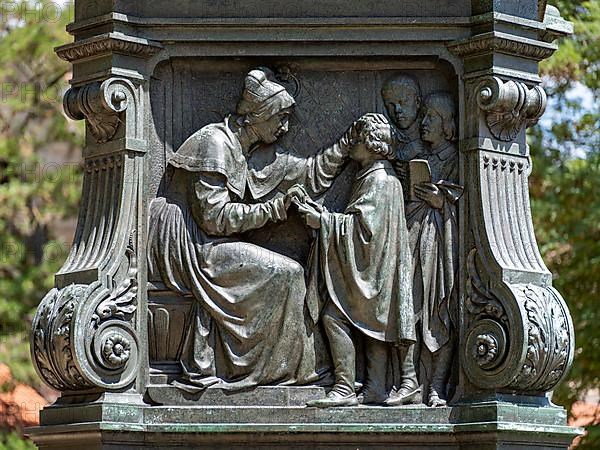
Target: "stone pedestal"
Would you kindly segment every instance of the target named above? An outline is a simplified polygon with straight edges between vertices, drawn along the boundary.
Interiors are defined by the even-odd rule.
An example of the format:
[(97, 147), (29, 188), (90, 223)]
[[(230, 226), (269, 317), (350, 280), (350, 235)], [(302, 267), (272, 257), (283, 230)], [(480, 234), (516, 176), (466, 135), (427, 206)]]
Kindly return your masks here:
[[(58, 48), (57, 55), (73, 64), (72, 88), (64, 96), (65, 111), (73, 119), (86, 121), (85, 172), (81, 212), (72, 252), (56, 277), (56, 286), (42, 301), (32, 326), (32, 359), (43, 381), (64, 394), (60, 401), (41, 412), (41, 425), (27, 432), (41, 449), (216, 448), (342, 448), (565, 449), (579, 430), (567, 427), (564, 409), (549, 404), (547, 394), (566, 377), (574, 354), (574, 333), (569, 312), (540, 256), (532, 225), (527, 181), (531, 165), (525, 130), (543, 115), (547, 100), (538, 75), (538, 63), (556, 50), (555, 39), (573, 32), (557, 10), (540, 0), (506, 1), (396, 1), (312, 0), (304, 2), (172, 0), (75, 0), (75, 21), (67, 27), (75, 41)], [(260, 66), (269, 66), (297, 102), (287, 135), (276, 141), (293, 154), (306, 157), (337, 139), (355, 119), (366, 113), (387, 113), (380, 91), (385, 81), (402, 74), (418, 81), (424, 97), (441, 90), (457, 105), (458, 184), (465, 189), (456, 204), (458, 237), (453, 352), (449, 406), (435, 409), (423, 405), (321, 409), (304, 407), (307, 401), (325, 396), (324, 387), (264, 386), (230, 395), (213, 386), (201, 394), (185, 394), (170, 385), (179, 376), (187, 333), (195, 319), (196, 299), (191, 291), (175, 293), (147, 275), (149, 202), (164, 194), (168, 180), (167, 162), (190, 134), (234, 111), (246, 73)], [(302, 262), (307, 261), (311, 237), (298, 219), (283, 226), (267, 227), (247, 238), (252, 242)], [(344, 210), (355, 174), (351, 167), (341, 174), (323, 201), (332, 211)]]
[[(565, 425), (566, 411), (537, 399), (519, 399), (521, 404), (498, 400), (439, 408), (431, 408), (424, 406), (335, 408), (331, 409), (306, 408), (306, 401), (322, 397), (321, 388), (260, 387), (248, 393), (228, 395), (217, 389), (210, 388), (202, 395), (187, 399), (185, 406), (164, 406), (125, 402), (119, 397), (107, 396), (85, 405), (55, 405), (42, 411), (43, 426), (29, 430), (40, 448), (55, 449), (84, 448), (91, 449), (175, 448), (190, 449), (194, 448), (227, 449), (233, 448), (262, 449), (281, 448), (316, 449), (326, 448), (355, 449), (423, 448), (434, 449), (552, 449), (567, 448), (576, 431)], [(176, 390), (152, 397), (181, 401), (181, 393)]]

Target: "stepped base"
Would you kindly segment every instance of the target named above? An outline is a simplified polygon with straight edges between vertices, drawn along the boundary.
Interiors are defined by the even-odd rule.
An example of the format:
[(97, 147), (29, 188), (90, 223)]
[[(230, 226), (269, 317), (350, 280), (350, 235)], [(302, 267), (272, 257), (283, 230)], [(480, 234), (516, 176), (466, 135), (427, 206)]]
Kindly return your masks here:
[(55, 405), (44, 409), (41, 414), (41, 426), (29, 429), (28, 434), (41, 449), (82, 449), (90, 450), (165, 449), (296, 449), (454, 449), (458, 450), (525, 449), (566, 449), (572, 440), (582, 430), (566, 427), (566, 410), (553, 406), (518, 405), (496, 401), (440, 408), (429, 408), (423, 405), (392, 407), (361, 406), (350, 408), (319, 409), (304, 407), (306, 400), (324, 395), (324, 389), (315, 387), (304, 388), (262, 387), (246, 393), (228, 394), (219, 389), (211, 389), (196, 398), (186, 397), (176, 390), (161, 387), (148, 394), (155, 401), (182, 402), (187, 404), (152, 406), (139, 402), (123, 403), (123, 394), (113, 396), (105, 395), (95, 402), (81, 405)]

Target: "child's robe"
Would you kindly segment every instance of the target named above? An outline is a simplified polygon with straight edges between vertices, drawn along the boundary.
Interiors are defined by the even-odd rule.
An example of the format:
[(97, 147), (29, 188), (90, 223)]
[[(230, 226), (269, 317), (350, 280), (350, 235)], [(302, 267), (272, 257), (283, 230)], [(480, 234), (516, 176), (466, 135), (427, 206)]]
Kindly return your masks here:
[(350, 201), (343, 214), (324, 212), (321, 216), (321, 228), (314, 248), (307, 301), (311, 315), (315, 321), (326, 301), (332, 301), (353, 325), (366, 335), (378, 340), (397, 344), (408, 345), (416, 341), (413, 303), (412, 299), (411, 258), (404, 209), (404, 199), (401, 184), (388, 160), (378, 160), (357, 174)]

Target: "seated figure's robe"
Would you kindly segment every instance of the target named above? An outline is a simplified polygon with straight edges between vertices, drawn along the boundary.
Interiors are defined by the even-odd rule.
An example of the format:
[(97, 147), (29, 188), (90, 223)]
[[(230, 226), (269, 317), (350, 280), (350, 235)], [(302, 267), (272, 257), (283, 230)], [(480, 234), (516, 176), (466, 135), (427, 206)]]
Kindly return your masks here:
[[(291, 258), (242, 240), (241, 233), (262, 227), (268, 223), (286, 219), (287, 214), (281, 195), (263, 203), (255, 200), (250, 193), (264, 193), (276, 188), (276, 184), (249, 185), (252, 176), (247, 166), (247, 157), (226, 122), (208, 125), (192, 135), (169, 161), (171, 177), (165, 196), (154, 199), (150, 205), (148, 255), (149, 280), (162, 282), (171, 290), (181, 293), (191, 292), (196, 300), (192, 325), (187, 335), (182, 358), (183, 380), (177, 385), (192, 392), (218, 382), (223, 389), (236, 390), (264, 384), (301, 384), (314, 382), (319, 378), (314, 345), (314, 336), (305, 325), (305, 277), (303, 267)], [(282, 183), (293, 175), (296, 182), (305, 182), (314, 195), (328, 188), (343, 166), (346, 152), (337, 144), (314, 156), (304, 159), (286, 155), (280, 151), (275, 163), (279, 169), (290, 166), (287, 174), (279, 172), (278, 182)]]
[(314, 320), (327, 301), (332, 301), (352, 324), (364, 334), (377, 340), (402, 345), (410, 345), (416, 341), (411, 284), (411, 259), (407, 228), (405, 220), (402, 186), (388, 160), (378, 160), (357, 174), (350, 201), (344, 213), (334, 213), (324, 212), (321, 216), (321, 226), (318, 239), (313, 250), (313, 265), (310, 281), (308, 303)]

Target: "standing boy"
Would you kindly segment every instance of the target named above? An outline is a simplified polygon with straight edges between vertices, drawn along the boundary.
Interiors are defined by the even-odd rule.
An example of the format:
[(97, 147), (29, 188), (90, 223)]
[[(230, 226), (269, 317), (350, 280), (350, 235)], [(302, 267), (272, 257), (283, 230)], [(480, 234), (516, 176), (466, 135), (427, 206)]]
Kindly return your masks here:
[(362, 393), (362, 402), (366, 404), (383, 404), (388, 397), (385, 383), (391, 345), (408, 347), (415, 342), (415, 329), (411, 282), (411, 258), (405, 219), (402, 186), (395, 173), (390, 161), (396, 157), (392, 129), (385, 116), (378, 114), (366, 114), (355, 123), (349, 156), (360, 164), (350, 201), (344, 213), (330, 213), (306, 198), (298, 203), (298, 208), (308, 226), (319, 231), (314, 261), (319, 267), (311, 272), (321, 280), (310, 279), (309, 285), (324, 287), (319, 293), (322, 304), (321, 319), (327, 335), (335, 369), (335, 385), (326, 398), (310, 402), (308, 406), (327, 407), (358, 405), (358, 400), (355, 391), (355, 367), (356, 353), (352, 337), (354, 331), (365, 341), (366, 357), (366, 378)]

